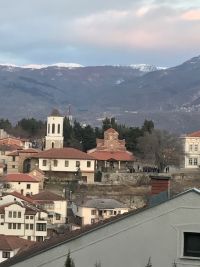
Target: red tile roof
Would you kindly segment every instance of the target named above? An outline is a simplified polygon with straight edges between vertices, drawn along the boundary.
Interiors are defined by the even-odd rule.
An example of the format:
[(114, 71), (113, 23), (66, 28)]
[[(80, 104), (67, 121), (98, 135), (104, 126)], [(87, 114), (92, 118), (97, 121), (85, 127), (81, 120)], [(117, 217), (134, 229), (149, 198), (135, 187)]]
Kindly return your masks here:
[(38, 158), (61, 159), (73, 159), (94, 160), (94, 158), (86, 153), (81, 151), (77, 149), (71, 148), (54, 148), (45, 151), (39, 152), (37, 155), (33, 156)]
[(8, 174), (1, 178), (2, 181), (9, 182), (31, 182), (38, 183), (38, 180), (31, 176), (27, 174), (21, 173), (14, 173), (12, 174)]
[[(10, 206), (11, 205), (16, 204), (16, 202), (11, 202), (0, 206), (0, 214), (4, 214), (5, 212), (5, 208)], [(19, 204), (18, 202), (17, 204)]]
[(15, 191), (13, 192), (4, 194), (7, 195), (11, 195), (15, 197), (20, 199), (29, 203), (35, 204), (35, 201), (31, 198), (23, 195)]
[(13, 250), (26, 247), (26, 248), (32, 246), (35, 242), (20, 238), (16, 236), (14, 236), (4, 235), (0, 234), (0, 250), (9, 251), (13, 251)]
[(31, 196), (32, 199), (36, 201), (45, 201), (43, 202), (51, 200), (55, 201), (59, 201), (66, 200), (61, 196), (56, 194), (50, 191), (43, 191), (39, 193)]
[(187, 137), (200, 137), (200, 130), (195, 132), (194, 132), (187, 135)]
[(0, 150), (3, 151), (11, 151), (18, 150), (22, 150), (22, 147), (18, 145), (14, 144), (0, 144)]
[(8, 156), (19, 156), (19, 155), (24, 153), (25, 155), (25, 153), (32, 154), (30, 153), (35, 154), (41, 151), (39, 150), (35, 150), (37, 149), (28, 148), (30, 149), (23, 149), (14, 151), (8, 154)]
[(108, 160), (125, 161), (134, 161), (134, 157), (131, 152), (125, 151), (116, 151), (111, 152), (107, 151), (95, 151), (89, 154), (94, 157), (97, 160), (104, 160), (108, 161)]

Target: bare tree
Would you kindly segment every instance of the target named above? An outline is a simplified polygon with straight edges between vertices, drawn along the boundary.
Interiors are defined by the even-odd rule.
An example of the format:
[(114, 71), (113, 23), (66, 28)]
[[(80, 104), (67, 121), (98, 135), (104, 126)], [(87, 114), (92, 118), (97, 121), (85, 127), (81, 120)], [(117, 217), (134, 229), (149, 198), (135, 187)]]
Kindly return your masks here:
[(166, 131), (158, 130), (152, 130), (152, 132), (151, 133), (147, 132), (142, 137), (138, 138), (138, 148), (140, 152), (140, 157), (145, 160), (149, 162), (149, 164), (155, 165), (160, 171), (164, 171), (165, 168), (170, 165), (176, 166), (180, 166), (181, 158), (182, 160), (183, 150), (181, 140), (177, 136)]

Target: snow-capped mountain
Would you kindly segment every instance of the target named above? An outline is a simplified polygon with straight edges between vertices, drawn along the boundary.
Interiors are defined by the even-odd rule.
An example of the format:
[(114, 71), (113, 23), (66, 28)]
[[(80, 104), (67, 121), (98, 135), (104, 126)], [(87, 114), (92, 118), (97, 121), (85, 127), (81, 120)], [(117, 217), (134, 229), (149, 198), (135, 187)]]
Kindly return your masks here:
[(143, 72), (150, 72), (159, 70), (166, 69), (165, 67), (158, 67), (154, 65), (146, 64), (131, 64), (130, 66), (131, 68), (139, 70)]
[(64, 68), (68, 68), (70, 69), (75, 68), (79, 68), (84, 66), (76, 63), (57, 63), (48, 65), (46, 64), (36, 64), (20, 65), (16, 65), (7, 63), (5, 64), (0, 64), (0, 66), (9, 68), (10, 69), (15, 68), (32, 69), (42, 69), (50, 67)]

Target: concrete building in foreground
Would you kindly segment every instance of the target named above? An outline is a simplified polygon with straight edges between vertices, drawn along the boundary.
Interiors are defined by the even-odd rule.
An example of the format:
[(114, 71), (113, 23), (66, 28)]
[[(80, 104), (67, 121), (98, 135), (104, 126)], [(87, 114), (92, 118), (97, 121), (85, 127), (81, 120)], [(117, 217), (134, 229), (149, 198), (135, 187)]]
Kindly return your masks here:
[(81, 230), (64, 234), (59, 237), (50, 239), (44, 243), (39, 244), (33, 248), (26, 251), (20, 255), (1, 264), (0, 267), (7, 267), (11, 266), (18, 267), (37, 267), (41, 266), (46, 267), (64, 266), (69, 249), (76, 267), (94, 267), (95, 263), (101, 263), (101, 267), (120, 267), (124, 266), (129, 267), (138, 267), (142, 266), (163, 267), (173, 266), (182, 267), (193, 267), (200, 266), (200, 191), (196, 189), (191, 189), (170, 199), (166, 200), (159, 204), (155, 204), (139, 210), (129, 212), (89, 226), (85, 227)]

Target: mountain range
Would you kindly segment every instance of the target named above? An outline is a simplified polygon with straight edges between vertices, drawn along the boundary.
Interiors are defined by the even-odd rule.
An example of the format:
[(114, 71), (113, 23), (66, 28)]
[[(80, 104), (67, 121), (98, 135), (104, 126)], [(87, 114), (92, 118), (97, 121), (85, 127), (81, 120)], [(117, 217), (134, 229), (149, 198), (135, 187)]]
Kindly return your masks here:
[(43, 119), (48, 115), (53, 108), (58, 108), (63, 114), (67, 114), (68, 107), (71, 106), (72, 115), (77, 118), (77, 120), (87, 124), (98, 125), (103, 117), (110, 116), (114, 116), (120, 122), (135, 126), (141, 125), (144, 119), (153, 119), (157, 127), (180, 133), (183, 133), (195, 130), (200, 129), (200, 56), (191, 59), (178, 66), (170, 68), (162, 68), (144, 64), (125, 66), (91, 66), (85, 67), (78, 64), (70, 63), (60, 63), (52, 65), (38, 65), (18, 66), (6, 64), (0, 64), (0, 92), (1, 96), (0, 117), (7, 118), (12, 121), (16, 121), (24, 117), (33, 117)]

